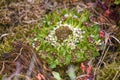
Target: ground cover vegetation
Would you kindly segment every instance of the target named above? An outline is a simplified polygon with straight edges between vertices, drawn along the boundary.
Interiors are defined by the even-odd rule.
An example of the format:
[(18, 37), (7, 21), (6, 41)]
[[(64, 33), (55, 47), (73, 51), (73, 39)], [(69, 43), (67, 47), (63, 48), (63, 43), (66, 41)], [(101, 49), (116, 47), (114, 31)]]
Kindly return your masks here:
[(0, 3), (0, 80), (119, 80), (120, 78), (120, 38), (120, 0), (10, 0), (12, 1), (5, 0), (1, 0)]

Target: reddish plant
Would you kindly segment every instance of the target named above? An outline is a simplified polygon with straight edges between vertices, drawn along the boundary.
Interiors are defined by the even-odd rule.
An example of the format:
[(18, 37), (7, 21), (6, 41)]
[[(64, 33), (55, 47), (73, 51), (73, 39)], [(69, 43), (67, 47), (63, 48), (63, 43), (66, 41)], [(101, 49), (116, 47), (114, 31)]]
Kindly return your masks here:
[(99, 34), (100, 38), (105, 38), (105, 32), (102, 30), (100, 30)]
[(86, 67), (82, 62), (80, 67), (83, 73), (84, 71), (85, 73)]
[(45, 80), (45, 77), (40, 73), (38, 73), (36, 77), (37, 79), (38, 80)]
[(83, 73), (85, 73), (85, 74), (78, 77), (79, 80), (93, 80), (92, 69), (92, 65), (87, 65), (89, 66), (84, 65), (84, 62), (83, 64), (82, 62), (80, 67)]

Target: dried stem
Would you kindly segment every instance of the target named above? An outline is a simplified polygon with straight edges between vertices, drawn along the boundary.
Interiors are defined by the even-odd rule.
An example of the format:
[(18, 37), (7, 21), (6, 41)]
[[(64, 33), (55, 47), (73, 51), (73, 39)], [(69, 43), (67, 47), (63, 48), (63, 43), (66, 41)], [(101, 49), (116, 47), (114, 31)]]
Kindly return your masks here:
[(111, 80), (116, 80), (116, 78), (119, 74), (120, 77), (119, 71), (117, 71), (113, 79)]
[(2, 73), (5, 68), (5, 62), (3, 60), (2, 64), (3, 62), (2, 66), (2, 70), (1, 68), (0, 74), (2, 74)]
[(20, 50), (20, 52), (14, 60), (13, 62), (15, 62), (19, 57), (20, 56), (23, 49), (22, 47)]

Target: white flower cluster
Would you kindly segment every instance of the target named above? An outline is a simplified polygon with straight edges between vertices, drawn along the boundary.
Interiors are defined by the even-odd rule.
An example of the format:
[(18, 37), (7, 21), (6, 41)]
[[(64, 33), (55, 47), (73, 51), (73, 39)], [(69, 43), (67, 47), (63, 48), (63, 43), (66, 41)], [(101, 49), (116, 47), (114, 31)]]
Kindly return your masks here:
[(74, 18), (78, 18), (78, 16), (76, 15), (69, 14), (65, 14), (64, 17), (66, 18), (70, 17), (70, 16)]
[[(75, 49), (76, 45), (76, 43), (80, 42), (80, 40), (81, 42), (84, 36), (85, 32), (86, 31), (81, 30), (81, 29), (68, 24), (61, 24), (61, 22), (56, 26), (58, 27), (56, 27), (51, 31), (50, 32), (48, 36), (46, 38), (47, 41), (51, 43), (51, 45), (55, 46), (56, 47), (66, 45), (70, 47), (71, 49)], [(63, 27), (66, 26), (72, 31), (72, 35), (68, 35), (70, 36), (66, 39), (62, 41), (64, 42), (60, 43), (58, 42), (57, 37), (55, 34), (56, 29), (61, 28), (59, 27)], [(62, 34), (61, 33), (61, 35), (62, 35)]]

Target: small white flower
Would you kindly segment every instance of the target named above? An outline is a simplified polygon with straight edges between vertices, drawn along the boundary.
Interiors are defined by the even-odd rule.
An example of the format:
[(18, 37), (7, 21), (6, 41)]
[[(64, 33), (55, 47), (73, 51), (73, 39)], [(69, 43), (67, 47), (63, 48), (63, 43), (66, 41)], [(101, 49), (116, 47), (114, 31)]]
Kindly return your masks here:
[(78, 30), (78, 28), (74, 28), (74, 31)]
[(35, 38), (34, 41), (37, 41), (37, 38)]
[(99, 43), (99, 45), (102, 45), (102, 43)]
[[(66, 45), (71, 47), (71, 49), (75, 49), (76, 45), (76, 43), (82, 40), (83, 36), (82, 34), (86, 32), (85, 31), (81, 32), (83, 31), (79, 28), (73, 26), (69, 24), (57, 24), (57, 28), (56, 26), (49, 34), (46, 38), (47, 41), (51, 43), (51, 45), (56, 46), (54, 47), (58, 47), (61, 46)], [(61, 27), (65, 27), (64, 26), (70, 27), (68, 28), (71, 29), (73, 31), (73, 35), (72, 36), (68, 35), (70, 36), (61, 43), (57, 42), (58, 38), (57, 40), (57, 36), (55, 36), (55, 30)], [(61, 21), (60, 23), (62, 23)]]
[(91, 37), (95, 37), (92, 33), (90, 36)]
[(71, 25), (67, 24), (63, 24), (63, 26), (66, 26), (71, 27)]
[(78, 16), (74, 15), (73, 18), (78, 18)]
[(51, 43), (52, 46), (55, 46), (55, 43)]
[[(57, 28), (56, 26), (53, 30), (55, 31)], [(53, 34), (53, 31), (52, 32)]]
[(81, 35), (80, 38), (81, 39), (84, 37)]
[(79, 35), (78, 34), (74, 34), (74, 36), (79, 37)]
[(32, 42), (32, 47), (35, 48), (35, 44), (33, 43)]
[(55, 43), (57, 42), (53, 40), (53, 43)]
[(84, 34), (85, 34), (85, 31), (81, 32)]
[(79, 13), (83, 11), (85, 9), (79, 9), (77, 12)]
[(48, 35), (49, 38), (52, 38), (52, 35)]
[(74, 43), (70, 43), (67, 45), (71, 47), (71, 49), (75, 49), (75, 45), (76, 46)]
[(70, 15), (67, 14), (65, 14), (64, 17), (66, 18)]
[(59, 24), (62, 24), (62, 21), (60, 21)]

